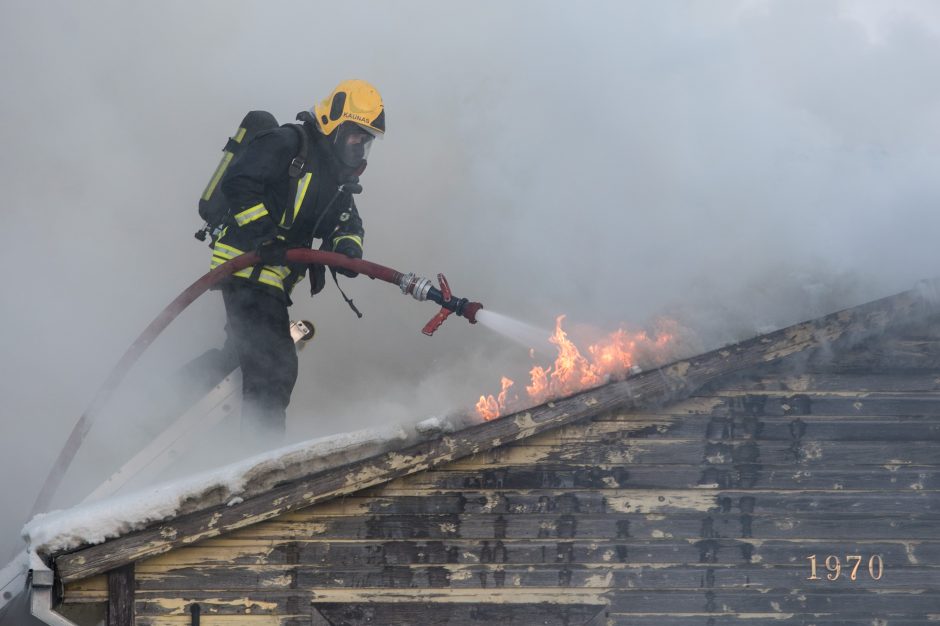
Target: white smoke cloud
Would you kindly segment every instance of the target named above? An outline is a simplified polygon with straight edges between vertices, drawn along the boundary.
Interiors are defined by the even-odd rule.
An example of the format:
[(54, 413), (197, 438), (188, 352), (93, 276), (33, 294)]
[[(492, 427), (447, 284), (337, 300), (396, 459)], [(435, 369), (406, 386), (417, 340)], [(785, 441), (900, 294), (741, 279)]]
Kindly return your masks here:
[[(388, 108), (388, 136), (374, 148), (361, 202), (369, 260), (430, 276), (443, 270), (456, 293), (538, 326), (551, 327), (556, 314), (599, 328), (644, 324), (660, 313), (678, 316), (709, 347), (904, 289), (940, 268), (938, 193), (940, 89), (934, 62), (940, 52), (940, 9), (932, 2), (809, 2), (643, 3), (482, 2), (458, 6), (432, 2), (358, 3), (354, 15), (334, 3), (288, 2), (37, 3), (15, 0), (0, 6), (0, 81), (5, 89), (0, 105), (0, 178), (6, 222), (0, 256), (7, 275), (0, 338), (4, 353), (2, 467), (6, 499), (0, 533), (13, 543), (43, 476), (77, 417), (127, 345), (166, 303), (208, 267), (208, 250), (190, 237), (198, 226), (195, 203), (224, 142), (248, 109), (268, 109), (285, 121), (321, 98), (342, 78), (363, 77), (380, 87)], [(304, 355), (289, 418), (294, 437), (319, 435), (452, 410), (498, 388), (499, 372), (525, 370), (528, 353), (459, 319), (449, 320), (432, 340), (419, 334), (434, 308), (403, 298), (387, 285), (359, 279), (344, 282), (366, 316), (357, 321), (332, 287), (312, 301), (299, 285), (291, 315), (313, 319), (320, 334)], [(186, 313), (142, 362), (136, 377), (159, 377), (222, 339), (220, 302), (213, 294)], [(100, 475), (128, 446), (157, 429), (132, 397), (93, 431), (81, 463)]]

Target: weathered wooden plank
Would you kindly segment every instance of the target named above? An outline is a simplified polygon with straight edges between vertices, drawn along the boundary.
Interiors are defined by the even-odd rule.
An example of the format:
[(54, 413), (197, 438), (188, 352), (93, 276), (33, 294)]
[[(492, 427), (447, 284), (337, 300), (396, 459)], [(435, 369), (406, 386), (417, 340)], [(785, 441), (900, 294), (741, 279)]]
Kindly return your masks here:
[(134, 608), (135, 590), (135, 567), (132, 563), (109, 571), (107, 576), (108, 588), (108, 600), (106, 618), (107, 626), (135, 626), (135, 612)]
[[(255, 542), (220, 540), (221, 544), (184, 548), (140, 562), (137, 566), (139, 572), (160, 572), (176, 568), (254, 565), (354, 568), (391, 565), (484, 564), (534, 565), (547, 563), (660, 565), (708, 563), (729, 564), (793, 565), (803, 563), (806, 556), (814, 553), (825, 556), (833, 554), (879, 554), (890, 567), (940, 567), (940, 541), (824, 541), (800, 539), (793, 541), (750, 539), (707, 539), (689, 538), (678, 540), (648, 540), (622, 539), (618, 541), (482, 540), (465, 540), (431, 541), (427, 540), (373, 541), (285, 541)], [(66, 586), (66, 594), (81, 591), (106, 593), (106, 588), (99, 585), (84, 585), (79, 581)]]
[(856, 513), (873, 516), (918, 516), (936, 514), (940, 522), (940, 491), (913, 490), (904, 492), (858, 491), (857, 490), (780, 492), (756, 489), (715, 491), (698, 489), (666, 490), (613, 489), (602, 491), (533, 489), (522, 491), (499, 490), (491, 491), (466, 491), (455, 493), (438, 493), (434, 492), (351, 496), (330, 505), (283, 516), (281, 521), (302, 521), (313, 517), (317, 519), (329, 516), (484, 514), (522, 515), (555, 513), (560, 514), (622, 512), (633, 513), (660, 513), (672, 516), (691, 513), (745, 513), (750, 515), (849, 514)]
[[(565, 603), (491, 602), (482, 597), (476, 602), (437, 602), (432, 591), (428, 598), (431, 602), (413, 602), (406, 598), (398, 598), (392, 602), (319, 602), (314, 594), (309, 593), (292, 601), (279, 597), (272, 603), (258, 603), (249, 598), (222, 599), (209, 597), (199, 602), (206, 619), (203, 624), (269, 624), (302, 623), (308, 626), (312, 624), (394, 624), (398, 626), (420, 626), (436, 624), (465, 624), (498, 621), (513, 624), (552, 624), (571, 626), (586, 623), (606, 608), (604, 604)], [(175, 621), (185, 617), (172, 599), (155, 598), (140, 602), (142, 624), (169, 624), (190, 623)], [(293, 604), (294, 611), (306, 607), (310, 612), (305, 616), (306, 621), (273, 621), (286, 618), (276, 616), (268, 605), (286, 609), (286, 604)], [(317, 621), (318, 614), (328, 616), (332, 622)], [(304, 620), (303, 615), (285, 617), (289, 620)]]
[(869, 371), (852, 373), (806, 372), (802, 367), (799, 372), (792, 372), (792, 368), (782, 363), (779, 368), (770, 367), (768, 371), (757, 374), (747, 373), (731, 376), (706, 386), (697, 393), (704, 395), (719, 395), (723, 392), (730, 391), (749, 392), (760, 391), (793, 394), (808, 392), (940, 392), (940, 370), (898, 373)]
[[(936, 611), (940, 597), (936, 591), (901, 592), (888, 590), (811, 590), (798, 586), (793, 589), (776, 589), (756, 588), (748, 591), (727, 589), (704, 589), (689, 591), (618, 590), (599, 597), (610, 599), (609, 611), (623, 620), (630, 616), (662, 615), (667, 606), (672, 614), (707, 615), (717, 618), (757, 614), (767, 619), (768, 624), (773, 617), (787, 618), (794, 613), (815, 613), (847, 619), (863, 617), (898, 615), (913, 619), (919, 616), (926, 622), (926, 615)], [(205, 617), (217, 619), (222, 624), (240, 623), (255, 624), (251, 621), (265, 616), (246, 613), (245, 604), (252, 610), (274, 598), (283, 601), (283, 596), (266, 595), (256, 604), (241, 598), (242, 608), (240, 613), (237, 598), (227, 602), (209, 595), (206, 599), (190, 596), (185, 600), (197, 600), (206, 606)], [(436, 604), (474, 606), (472, 602), (448, 602), (453, 593), (447, 590), (417, 588), (407, 594), (398, 593), (397, 604), (408, 604), (426, 598)], [(189, 616), (177, 614), (141, 616), (139, 623), (158, 624), (163, 620)], [(346, 602), (363, 603), (368, 597), (368, 589), (343, 591), (349, 598)], [(141, 608), (146, 611), (163, 609), (160, 599), (141, 601)], [(491, 592), (493, 600), (500, 597), (495, 593), (505, 591), (522, 597), (534, 590), (517, 590), (494, 588)], [(565, 588), (553, 589), (558, 607), (565, 606)], [(226, 617), (246, 619), (246, 621), (222, 620)], [(476, 590), (466, 589), (461, 591), (479, 594)]]
[(610, 613), (662, 613), (665, 606), (675, 613), (766, 613), (771, 614), (810, 613), (838, 614), (847, 619), (865, 617), (869, 619), (874, 615), (900, 615), (915, 616), (935, 612), (940, 604), (940, 592), (923, 588), (900, 592), (883, 592), (876, 590), (845, 591), (841, 590), (816, 590), (800, 585), (790, 589), (741, 591), (733, 590), (705, 590), (697, 592), (667, 591), (661, 592), (620, 590), (611, 596)]
[(707, 613), (668, 614), (664, 613), (643, 615), (610, 613), (607, 617), (606, 626), (762, 626), (766, 624), (772, 626), (853, 626), (858, 625), (895, 626), (924, 626), (928, 619), (926, 614), (916, 617), (908, 617), (879, 613), (870, 615), (870, 621), (863, 622), (835, 614), (824, 614), (816, 613), (783, 615), (779, 613), (745, 613), (734, 615)]
[(935, 441), (940, 455), (940, 417), (872, 416), (865, 418), (850, 416), (815, 416), (748, 418), (736, 417), (718, 417), (710, 416), (664, 416), (654, 420), (646, 417), (640, 420), (627, 419), (612, 421), (600, 420), (584, 425), (571, 426), (544, 434), (525, 442), (531, 445), (565, 445), (571, 441), (611, 443), (631, 439), (700, 439), (721, 440), (752, 439), (760, 441), (792, 441), (796, 440), (839, 441)]
[[(311, 626), (311, 617), (310, 612), (302, 615), (283, 615), (279, 616), (269, 615), (201, 615), (200, 620), (200, 626)], [(139, 626), (191, 626), (191, 616), (173, 616), (141, 617), (137, 622)]]
[(598, 414), (595, 420), (631, 420), (638, 416), (674, 415), (678, 417), (701, 416), (705, 415), (719, 417), (751, 417), (848, 416), (862, 417), (871, 416), (918, 416), (935, 417), (940, 416), (940, 392), (908, 393), (863, 392), (859, 391), (833, 392), (803, 392), (795, 394), (781, 394), (776, 391), (721, 391), (712, 396), (696, 396), (698, 403), (688, 403), (676, 410), (671, 407), (661, 408), (658, 412), (619, 410)]
[(345, 604), (315, 603), (315, 608), (335, 626), (371, 626), (377, 624), (393, 624), (407, 626), (438, 626), (493, 623), (527, 626), (535, 624), (547, 626), (586, 626), (597, 615), (604, 612), (604, 606), (575, 604), (567, 605), (474, 603), (416, 603), (399, 602), (395, 603), (363, 603)]
[(622, 465), (626, 467), (647, 464), (677, 464), (686, 465), (695, 460), (711, 464), (752, 464), (755, 471), (760, 471), (759, 465), (789, 465), (794, 468), (815, 467), (865, 467), (914, 465), (940, 467), (940, 446), (931, 442), (854, 442), (798, 441), (793, 443), (776, 441), (760, 442), (755, 440), (737, 441), (705, 441), (698, 439), (673, 439), (669, 440), (637, 439), (611, 444), (572, 442), (561, 448), (556, 446), (514, 445), (497, 448), (466, 457), (449, 464), (448, 469), (466, 470), (511, 465), (594, 466)]
[(709, 381), (743, 369), (840, 343), (855, 343), (866, 334), (879, 334), (885, 327), (928, 312), (931, 306), (918, 291), (910, 291), (718, 350), (536, 408), (462, 430), (455, 434), (319, 473), (305, 479), (292, 482), (230, 507), (212, 507), (99, 545), (56, 557), (55, 562), (61, 579), (66, 582), (106, 571), (136, 560), (257, 523), (302, 508), (495, 447), (619, 407), (657, 406), (686, 397)]
[(288, 586), (293, 590), (332, 588), (358, 588), (409, 589), (413, 587), (430, 588), (515, 588), (560, 586), (583, 589), (690, 590), (705, 588), (749, 589), (758, 588), (801, 588), (824, 590), (855, 589), (901, 590), (922, 588), (940, 583), (940, 568), (900, 568), (888, 566), (882, 571), (875, 570), (876, 581), (868, 571), (869, 555), (861, 555), (861, 564), (851, 579), (855, 561), (846, 562), (843, 554), (839, 576), (818, 564), (817, 575), (821, 580), (808, 580), (812, 573), (808, 559), (798, 566), (726, 565), (717, 564), (660, 566), (621, 564), (585, 565), (566, 563), (542, 564), (521, 566), (502, 564), (386, 566), (351, 569), (333, 568), (313, 568), (301, 564), (290, 566), (219, 566), (211, 568), (178, 568), (167, 571), (140, 571), (139, 591), (166, 592), (170, 598), (181, 590), (198, 589), (223, 593), (239, 592), (251, 595), (254, 591)]
[(837, 373), (876, 372), (897, 373), (937, 371), (940, 367), (940, 342), (935, 338), (911, 339), (889, 337), (864, 341), (847, 350), (841, 350), (809, 359), (808, 364), (813, 370)]
[(231, 537), (237, 539), (314, 539), (320, 537), (335, 539), (504, 539), (571, 539), (607, 541), (630, 538), (658, 539), (691, 538), (844, 539), (940, 539), (940, 524), (935, 516), (917, 518), (875, 517), (865, 514), (833, 516), (757, 516), (739, 513), (690, 515), (666, 517), (660, 514), (609, 513), (605, 514), (509, 515), (378, 515), (361, 518), (349, 517), (311, 517), (305, 522), (283, 522), (279, 520), (234, 532)]
[[(503, 622), (522, 624), (563, 624), (572, 626), (585, 623), (603, 609), (604, 605), (528, 603), (491, 603), (482, 598), (480, 602), (409, 602), (405, 599), (391, 603), (374, 602), (362, 603), (318, 603), (314, 592), (306, 591), (297, 596), (260, 594), (262, 599), (255, 601), (229, 594), (200, 601), (203, 611), (216, 616), (231, 615), (273, 615), (297, 612), (303, 605), (312, 606), (334, 624), (460, 624), (498, 619)], [(147, 599), (137, 604), (141, 616), (154, 617), (181, 615), (179, 604), (174, 598), (160, 598), (148, 592)]]
[(940, 490), (940, 467), (868, 466), (861, 468), (797, 467), (790, 465), (761, 465), (757, 469), (751, 463), (738, 466), (733, 464), (665, 465), (650, 464), (640, 465), (573, 466), (545, 465), (536, 466), (504, 466), (491, 469), (453, 470), (445, 467), (438, 471), (428, 471), (401, 478), (376, 489), (375, 493), (389, 494), (419, 491), (441, 491), (475, 489), (591, 489), (598, 490), (628, 488), (638, 489), (749, 488), (785, 490), (794, 489), (853, 489), (902, 491), (907, 490)]

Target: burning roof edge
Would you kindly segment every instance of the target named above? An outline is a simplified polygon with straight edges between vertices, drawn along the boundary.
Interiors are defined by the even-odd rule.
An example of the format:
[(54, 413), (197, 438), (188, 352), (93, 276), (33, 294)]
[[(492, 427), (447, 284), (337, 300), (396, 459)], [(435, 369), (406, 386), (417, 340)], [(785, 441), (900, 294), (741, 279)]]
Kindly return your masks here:
[[(339, 450), (315, 463), (287, 463), (288, 472), (261, 472), (254, 481), (244, 478), (240, 490), (207, 491), (201, 497), (180, 498), (178, 508), (137, 524), (127, 524), (109, 537), (101, 537), (93, 544), (67, 529), (70, 511), (60, 512), (58, 534), (37, 519), (23, 529), (30, 546), (54, 561), (63, 583), (78, 580), (185, 545), (251, 525), (467, 456), (510, 443), (614, 409), (639, 409), (682, 400), (710, 381), (742, 370), (836, 345), (848, 347), (893, 326), (930, 314), (940, 302), (940, 280), (922, 281), (915, 289), (795, 325), (696, 356), (488, 422), (473, 424), (447, 434), (431, 428), (429, 437), (416, 442), (403, 434), (351, 450)], [(312, 441), (268, 454), (269, 463), (309, 447)], [(108, 515), (120, 518), (122, 513), (111, 502)], [(251, 460), (227, 468), (228, 473), (248, 465)]]

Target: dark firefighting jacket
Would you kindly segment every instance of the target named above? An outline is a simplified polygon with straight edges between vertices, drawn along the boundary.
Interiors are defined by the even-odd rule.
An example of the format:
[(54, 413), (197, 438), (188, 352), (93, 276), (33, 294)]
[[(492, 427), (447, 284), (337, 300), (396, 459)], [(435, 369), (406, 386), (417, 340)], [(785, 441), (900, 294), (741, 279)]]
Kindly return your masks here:
[[(339, 194), (340, 176), (325, 140), (309, 123), (303, 125), (309, 141), (303, 176), (292, 179), (289, 174), (290, 164), (300, 149), (300, 139), (295, 129), (284, 126), (259, 134), (228, 169), (221, 182), (221, 189), (232, 210), (223, 231), (213, 245), (211, 269), (274, 238), (286, 241), (289, 247), (311, 247), (315, 238), (323, 240), (322, 249), (333, 250), (341, 240), (350, 240), (362, 247), (364, 233), (361, 220), (350, 194)], [(305, 266), (258, 266), (235, 272), (234, 277), (255, 282), (287, 298), (306, 270)]]

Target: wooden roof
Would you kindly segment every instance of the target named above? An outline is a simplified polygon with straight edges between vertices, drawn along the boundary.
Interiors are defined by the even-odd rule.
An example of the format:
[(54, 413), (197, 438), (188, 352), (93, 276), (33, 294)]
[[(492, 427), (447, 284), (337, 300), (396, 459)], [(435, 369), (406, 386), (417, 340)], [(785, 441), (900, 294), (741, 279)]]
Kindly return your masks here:
[(658, 406), (686, 398), (702, 386), (730, 374), (782, 360), (807, 357), (821, 349), (838, 351), (885, 331), (889, 327), (915, 320), (935, 309), (937, 284), (927, 283), (920, 288), (803, 323), (675, 363), (565, 398), (429, 440), (354, 462), (321, 468), (273, 487), (232, 506), (215, 502), (203, 509), (192, 510), (157, 525), (68, 553), (53, 555), (59, 576), (63, 582), (80, 580), (149, 557), (377, 485), (582, 420), (612, 409), (637, 409)]

